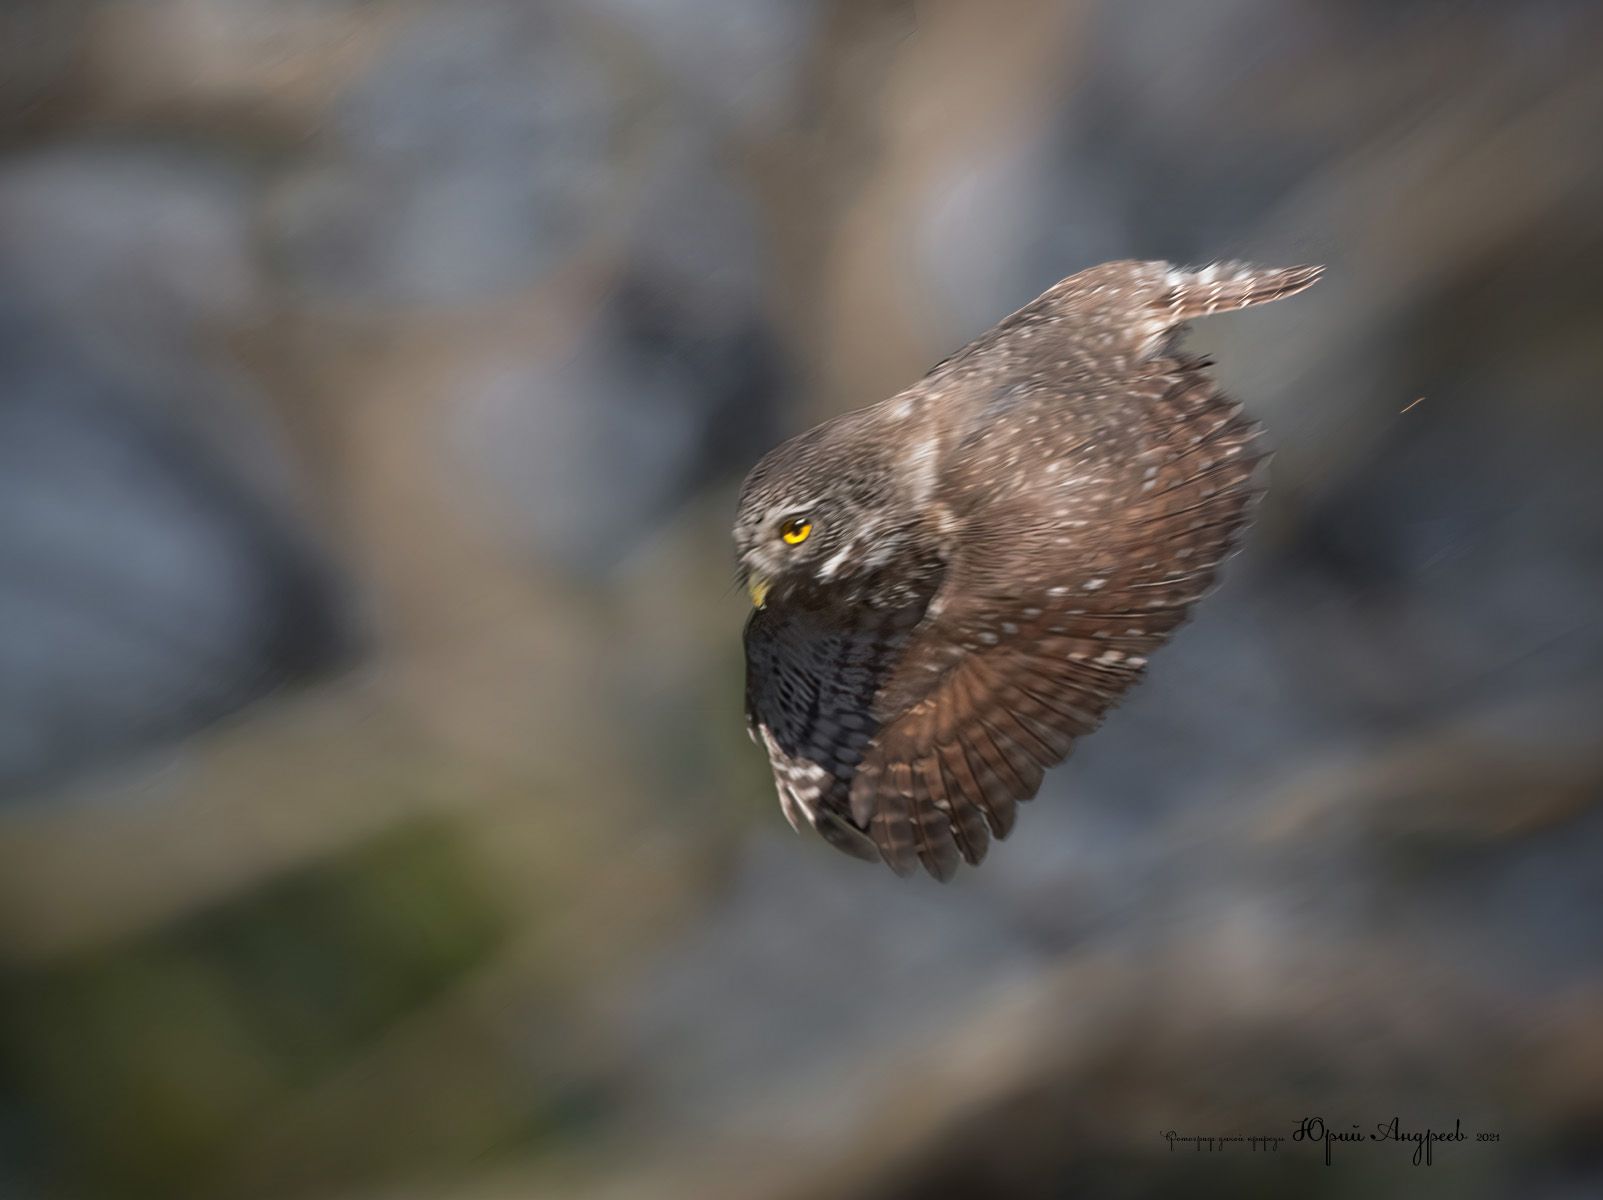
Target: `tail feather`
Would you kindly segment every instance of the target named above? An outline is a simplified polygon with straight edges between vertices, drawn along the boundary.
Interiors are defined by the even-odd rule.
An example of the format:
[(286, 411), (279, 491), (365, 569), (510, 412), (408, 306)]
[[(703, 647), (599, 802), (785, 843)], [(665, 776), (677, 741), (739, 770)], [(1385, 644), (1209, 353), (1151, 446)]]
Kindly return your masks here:
[(1090, 268), (1063, 280), (954, 355), (938, 364), (931, 373), (961, 368), (998, 343), (1011, 342), (1022, 356), (1051, 352), (1060, 361), (1059, 340), (1078, 342), (1099, 353), (1110, 347), (1124, 347), (1139, 357), (1175, 350), (1175, 332), (1192, 319), (1260, 304), (1297, 294), (1314, 284), (1324, 272), (1321, 266), (1262, 268), (1240, 263), (1218, 263), (1198, 268), (1182, 268), (1163, 261), (1121, 260)]
[(1167, 274), (1169, 290), (1160, 303), (1169, 310), (1173, 323), (1179, 323), (1219, 312), (1235, 310), (1292, 296), (1312, 286), (1322, 275), (1324, 266), (1308, 265), (1279, 269), (1265, 269), (1241, 263), (1217, 263), (1198, 269), (1170, 268)]

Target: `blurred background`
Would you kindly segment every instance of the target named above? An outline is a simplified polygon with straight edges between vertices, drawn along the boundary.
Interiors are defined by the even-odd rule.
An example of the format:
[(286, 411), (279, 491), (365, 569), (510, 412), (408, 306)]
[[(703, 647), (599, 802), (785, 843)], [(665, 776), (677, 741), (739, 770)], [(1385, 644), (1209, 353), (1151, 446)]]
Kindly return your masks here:
[[(1603, 1193), (1603, 337), (1603, 7), (1587, 2), (640, 0), (7, 0), (0, 20), (0, 1194), (9, 1198), (453, 1200), (1149, 1195), (1595, 1196)], [(789, 832), (741, 719), (741, 622), (727, 529), (743, 470), (781, 436), (886, 395), (1064, 274), (1117, 257), (1330, 264), (1313, 293), (1194, 332), (1279, 447), (1259, 525), (1223, 587), (984, 864), (946, 887), (871, 869)], [(1206, 1153), (1160, 1136), (1289, 1135), (1312, 1115), (1334, 1127), (1465, 1128), (1428, 1169), (1380, 1144)]]

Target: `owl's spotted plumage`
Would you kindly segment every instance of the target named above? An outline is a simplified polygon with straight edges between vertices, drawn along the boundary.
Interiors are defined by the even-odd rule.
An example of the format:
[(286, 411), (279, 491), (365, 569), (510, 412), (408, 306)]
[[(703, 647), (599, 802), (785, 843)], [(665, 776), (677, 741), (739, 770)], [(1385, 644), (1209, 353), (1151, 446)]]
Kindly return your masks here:
[(1177, 344), (1184, 321), (1297, 293), (1317, 280), (1319, 267), (1265, 270), (1229, 264), (1188, 272), (1163, 263), (1118, 261), (1071, 276), (936, 367), (919, 384), (879, 404), (824, 424), (776, 448), (755, 467), (743, 487), (734, 539), (757, 607), (746, 628), (748, 720), (770, 756), (783, 809), (793, 825), (810, 824), (837, 847), (905, 874), (920, 864), (942, 880), (1010, 832), (1016, 807), (1141, 676), (1151, 652), (1166, 640), (1208, 586), (1250, 515), (1259, 430)]

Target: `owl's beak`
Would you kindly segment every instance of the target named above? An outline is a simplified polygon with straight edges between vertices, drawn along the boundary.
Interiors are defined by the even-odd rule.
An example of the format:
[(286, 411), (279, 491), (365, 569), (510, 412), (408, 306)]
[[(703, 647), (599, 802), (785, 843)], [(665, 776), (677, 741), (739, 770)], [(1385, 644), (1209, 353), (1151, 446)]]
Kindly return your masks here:
[(763, 607), (771, 586), (771, 582), (763, 577), (754, 575), (749, 578), (747, 585), (749, 594), (754, 606), (759, 609)]

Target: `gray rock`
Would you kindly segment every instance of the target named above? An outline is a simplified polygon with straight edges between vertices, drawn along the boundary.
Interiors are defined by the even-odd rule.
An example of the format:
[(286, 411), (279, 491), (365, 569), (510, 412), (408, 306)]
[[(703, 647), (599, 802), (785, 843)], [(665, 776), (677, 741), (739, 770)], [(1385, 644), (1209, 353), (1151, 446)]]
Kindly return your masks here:
[(0, 137), (20, 133), (47, 121), (52, 104), (68, 95), (76, 81), (73, 67), (86, 42), (90, 0), (10, 0), (0, 11)]
[(655, 534), (680, 503), (717, 476), (738, 473), (778, 438), (778, 414), (791, 386), (788, 364), (762, 309), (763, 255), (754, 215), (745, 195), (692, 147), (677, 147), (659, 158), (643, 192), (620, 276), (579, 340), (566, 354), (474, 363), (475, 376), (464, 381), (457, 446), (470, 474), (485, 476), (512, 529), (536, 554), (584, 576), (605, 570)]
[(195, 439), (128, 390), (127, 382), (92, 370), (63, 346), (8, 322), (0, 331), (0, 795), (11, 796), (198, 728), (279, 686), (320, 675), (342, 661), (351, 646), (344, 603), (327, 566), (262, 498), (221, 472)]
[(264, 304), (251, 246), (253, 174), (235, 159), (170, 142), (88, 140), (62, 143), (0, 165), (0, 256), (12, 297), (25, 298), (28, 310), (58, 328), (74, 330), (83, 351), (123, 369), (156, 371), (195, 352), (204, 332), (247, 325), (260, 316)]
[(604, 66), (557, 5), (470, 0), (418, 14), (390, 50), (336, 103), (334, 121), (313, 159), (286, 179), (267, 210), (276, 259), (293, 283), (315, 297), (380, 305), (453, 304), (529, 287), (592, 231), (621, 186), (614, 155), (620, 100)]
[(774, 405), (786, 379), (772, 337), (761, 320), (750, 314), (711, 314), (687, 303), (658, 279), (647, 275), (628, 279), (607, 303), (572, 354), (560, 361), (537, 358), (474, 364), (475, 376), (463, 381), (456, 439), (459, 455), (471, 477), (485, 479), (509, 526), (535, 555), (583, 577), (606, 571), (661, 529), (682, 502), (730, 463), (751, 457), (773, 437)]
[(943, 888), (928, 879), (906, 883), (816, 847), (793, 846), (788, 829), (782, 837), (755, 839), (715, 911), (631, 979), (609, 1008), (623, 1032), (641, 1101), (663, 1105), (680, 1123), (752, 1130), (782, 1115), (792, 1136), (837, 1136), (862, 1118), (849, 1094), (837, 1093), (833, 1104), (800, 1113), (794, 1101), (818, 1079), (837, 1078), (856, 1062), (883, 1061), (927, 1038), (984, 996), (1040, 969), (1035, 949), (965, 888)]
[(686, 96), (721, 122), (740, 127), (771, 127), (792, 115), (801, 73), (820, 30), (823, 8), (814, 0), (599, 0), (593, 10), (637, 35)]
[(216, 336), (251, 324), (266, 312), (251, 252), (248, 173), (196, 151), (155, 144), (80, 143), (15, 160), (0, 176), (0, 506), (0, 795), (12, 796), (198, 728), (276, 687), (331, 670), (352, 648), (348, 611), (330, 567), (299, 529), (290, 486), (294, 473), (256, 398), (220, 349)]

